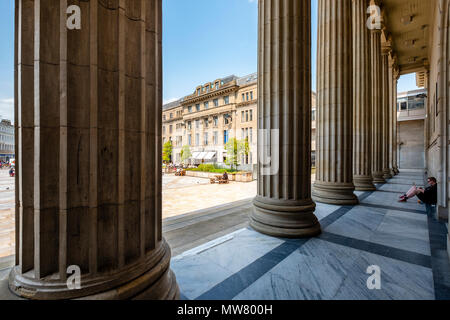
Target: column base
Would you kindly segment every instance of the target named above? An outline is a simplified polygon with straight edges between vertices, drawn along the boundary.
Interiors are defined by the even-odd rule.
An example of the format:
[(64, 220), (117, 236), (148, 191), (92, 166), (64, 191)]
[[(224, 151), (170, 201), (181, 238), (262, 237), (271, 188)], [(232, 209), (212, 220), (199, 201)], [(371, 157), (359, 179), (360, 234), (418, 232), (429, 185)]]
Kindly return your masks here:
[(303, 201), (282, 200), (278, 200), (257, 196), (253, 202), (254, 207), (250, 217), (250, 226), (259, 232), (270, 236), (286, 238), (304, 238), (315, 237), (321, 233), (321, 227), (317, 218), (314, 214), (316, 205), (311, 199)]
[(384, 169), (383, 172), (383, 178), (386, 180), (390, 179), (394, 176), (392, 176), (389, 169)]
[(355, 188), (356, 191), (376, 191), (376, 188), (373, 182), (373, 180), (371, 176), (354, 176), (353, 179), (353, 181)]
[(150, 253), (144, 258), (135, 263), (124, 268), (115, 273), (101, 274), (94, 276), (82, 276), (81, 283), (81, 289), (69, 289), (65, 281), (57, 280), (55, 275), (44, 279), (34, 279), (32, 271), (21, 275), (17, 267), (13, 267), (9, 277), (9, 287), (12, 292), (20, 297), (33, 300), (65, 300), (69, 299), (86, 300), (122, 300), (129, 299), (162, 300), (172, 300), (179, 299), (179, 289), (176, 281), (176, 277), (170, 269), (170, 262), (171, 254), (170, 249), (167, 243), (163, 241), (160, 246)]
[(398, 167), (396, 165), (394, 168), (395, 175), (398, 175), (400, 172)]
[(394, 169), (392, 168), (391, 167), (390, 172), (391, 177), (394, 177), (396, 174)]
[(339, 183), (332, 183), (322, 182), (316, 181), (313, 188), (313, 200), (317, 202), (336, 205), (356, 205), (360, 202), (357, 197), (354, 193), (355, 187), (353, 183), (349, 184)]
[(386, 183), (386, 181), (383, 176), (383, 173), (381, 172), (376, 172), (378, 173), (373, 173), (373, 183), (376, 184), (382, 184)]

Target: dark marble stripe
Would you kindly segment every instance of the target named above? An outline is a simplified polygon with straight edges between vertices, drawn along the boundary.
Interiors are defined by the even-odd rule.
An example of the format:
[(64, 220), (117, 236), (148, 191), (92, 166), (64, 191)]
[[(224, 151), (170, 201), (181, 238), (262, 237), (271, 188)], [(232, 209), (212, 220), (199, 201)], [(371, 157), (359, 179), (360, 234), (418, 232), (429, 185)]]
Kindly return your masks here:
[(425, 267), (431, 268), (431, 257), (426, 255), (421, 254), (387, 246), (382, 245), (366, 241), (347, 237), (330, 233), (325, 232), (319, 236), (319, 239), (336, 244), (367, 252), (374, 254), (401, 261)]
[(308, 241), (308, 239), (303, 239), (299, 240), (288, 240), (276, 248), (266, 254), (238, 272), (226, 279), (198, 297), (194, 300), (231, 300), (241, 292), (247, 288), (256, 281)]
[(421, 214), (426, 215), (426, 211), (418, 210), (414, 209), (402, 208), (398, 207), (381, 205), (366, 203), (360, 203), (361, 206), (369, 207), (373, 208), (377, 208), (389, 210), (393, 210), (411, 213)]
[(370, 192), (366, 192), (359, 196), (358, 198), (360, 202), (366, 199), (374, 193), (374, 191), (368, 191)]
[(428, 215), (428, 223), (431, 254), (431, 260), (433, 275), (435, 294), (436, 300), (450, 300), (450, 264), (447, 251), (447, 229), (445, 224), (438, 221), (432, 217), (431, 211)]
[(320, 219), (320, 223), (323, 231), (325, 229), (332, 224), (342, 217), (355, 207), (351, 206), (345, 206), (341, 207), (321, 220)]

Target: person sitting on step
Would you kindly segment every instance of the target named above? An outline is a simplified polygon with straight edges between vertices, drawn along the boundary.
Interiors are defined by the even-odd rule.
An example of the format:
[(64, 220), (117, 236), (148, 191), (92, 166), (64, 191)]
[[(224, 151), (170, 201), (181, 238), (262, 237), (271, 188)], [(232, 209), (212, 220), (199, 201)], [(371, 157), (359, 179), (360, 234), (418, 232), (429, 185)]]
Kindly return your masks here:
[(417, 188), (415, 185), (405, 194), (401, 196), (399, 202), (407, 202), (407, 200), (414, 197), (415, 195), (421, 201), (426, 204), (433, 205), (437, 204), (437, 180), (433, 177), (431, 177), (427, 179), (429, 187), (425, 189), (421, 188)]

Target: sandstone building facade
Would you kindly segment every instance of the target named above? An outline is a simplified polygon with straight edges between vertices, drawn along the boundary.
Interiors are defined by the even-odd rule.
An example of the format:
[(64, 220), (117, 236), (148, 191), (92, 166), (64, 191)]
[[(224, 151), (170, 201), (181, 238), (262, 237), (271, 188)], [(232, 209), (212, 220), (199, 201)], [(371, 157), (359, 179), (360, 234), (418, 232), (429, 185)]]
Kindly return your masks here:
[[(173, 146), (172, 162), (179, 165), (182, 161), (181, 153), (184, 146), (189, 146), (192, 156), (187, 162), (191, 164), (210, 163), (224, 164), (227, 156), (225, 145), (232, 137), (242, 141), (248, 139), (249, 149), (248, 155), (240, 155), (239, 163), (249, 168), (257, 164), (258, 118), (258, 105), (257, 72), (243, 77), (230, 76), (197, 87), (194, 93), (176, 101), (163, 106), (162, 130), (163, 144), (171, 139)], [(313, 160), (315, 155), (315, 92), (312, 92), (312, 114)]]

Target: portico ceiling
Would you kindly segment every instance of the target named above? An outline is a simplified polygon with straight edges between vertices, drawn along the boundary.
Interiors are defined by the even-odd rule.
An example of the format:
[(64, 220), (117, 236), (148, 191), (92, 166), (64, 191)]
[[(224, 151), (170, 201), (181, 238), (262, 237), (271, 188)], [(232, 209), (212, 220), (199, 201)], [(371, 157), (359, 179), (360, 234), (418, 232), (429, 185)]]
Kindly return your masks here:
[(422, 71), (428, 67), (431, 38), (431, 26), (434, 13), (433, 10), (436, 0), (383, 0), (382, 6), (385, 28), (384, 32), (385, 37), (391, 37), (394, 52), (397, 56), (397, 60), (400, 70), (400, 74), (404, 74)]

